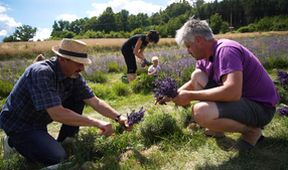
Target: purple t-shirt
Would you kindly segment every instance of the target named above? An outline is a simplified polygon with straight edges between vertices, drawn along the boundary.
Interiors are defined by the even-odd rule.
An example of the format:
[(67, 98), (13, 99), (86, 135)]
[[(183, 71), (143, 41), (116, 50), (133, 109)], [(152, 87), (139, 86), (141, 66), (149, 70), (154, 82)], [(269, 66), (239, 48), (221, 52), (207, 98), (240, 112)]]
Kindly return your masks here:
[(214, 55), (212, 56), (212, 60), (206, 59), (198, 60), (196, 63), (196, 68), (200, 69), (208, 74), (208, 76), (220, 85), (222, 84), (221, 79), (222, 76), (231, 73), (235, 71), (243, 71), (243, 79), (242, 96), (251, 100), (262, 103), (266, 105), (275, 106), (279, 100), (279, 96), (277, 92), (273, 82), (264, 68), (258, 59), (253, 53), (243, 46), (237, 42), (230, 40), (225, 39), (221, 39), (217, 41), (214, 47)]

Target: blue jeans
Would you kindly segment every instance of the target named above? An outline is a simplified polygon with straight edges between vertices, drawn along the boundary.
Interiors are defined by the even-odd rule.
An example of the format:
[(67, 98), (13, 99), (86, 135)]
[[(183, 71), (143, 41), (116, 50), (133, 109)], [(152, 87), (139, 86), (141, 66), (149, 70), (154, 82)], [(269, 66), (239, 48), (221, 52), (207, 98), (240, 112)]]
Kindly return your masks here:
[[(47, 165), (51, 165), (56, 164), (62, 161), (67, 157), (66, 153), (64, 149), (60, 143), (67, 137), (73, 137), (79, 130), (79, 126), (69, 126), (63, 124), (60, 130), (57, 140), (56, 140), (48, 133), (47, 129), (38, 129), (26, 131), (19, 133), (14, 134), (9, 136), (8, 142), (10, 146), (15, 148), (19, 153), (30, 161), (34, 162), (38, 162)], [(63, 106), (72, 110), (80, 114), (82, 114), (84, 106), (84, 101), (75, 101), (74, 99), (70, 99), (63, 102)]]

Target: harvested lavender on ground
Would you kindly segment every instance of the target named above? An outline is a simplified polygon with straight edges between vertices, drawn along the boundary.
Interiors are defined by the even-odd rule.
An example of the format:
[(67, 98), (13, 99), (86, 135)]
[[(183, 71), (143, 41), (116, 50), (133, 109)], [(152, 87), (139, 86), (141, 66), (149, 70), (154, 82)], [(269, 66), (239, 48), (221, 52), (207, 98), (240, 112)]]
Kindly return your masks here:
[(176, 81), (169, 77), (167, 77), (161, 80), (156, 80), (155, 82), (154, 95), (157, 100), (162, 98), (164, 97), (168, 97), (173, 98), (177, 96), (178, 94), (177, 89), (177, 85)]
[(142, 106), (138, 112), (134, 112), (136, 111), (134, 109), (128, 116), (128, 114), (127, 112), (128, 125), (131, 126), (135, 124), (140, 122), (144, 116), (145, 109), (144, 111), (143, 107)]
[(286, 106), (279, 108), (278, 111), (281, 116), (288, 116), (288, 107)]
[(278, 70), (277, 77), (278, 75), (278, 79), (281, 85), (284, 86), (288, 86), (288, 73), (286, 71)]

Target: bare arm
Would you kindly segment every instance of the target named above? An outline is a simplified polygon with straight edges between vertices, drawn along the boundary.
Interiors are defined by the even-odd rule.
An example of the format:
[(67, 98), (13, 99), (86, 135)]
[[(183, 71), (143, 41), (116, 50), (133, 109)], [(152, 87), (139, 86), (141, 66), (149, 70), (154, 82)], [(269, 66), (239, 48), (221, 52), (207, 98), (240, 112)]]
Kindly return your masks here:
[(100, 99), (95, 96), (95, 97), (90, 98), (83, 101), (86, 103), (102, 115), (111, 119), (116, 119), (119, 114), (120, 116), (120, 114), (104, 101)]
[(125, 116), (121, 115), (114, 109), (108, 104), (104, 101), (95, 96), (89, 99), (84, 100), (85, 104), (86, 103), (99, 113), (104, 116), (111, 119), (116, 120), (121, 124), (126, 126), (127, 128), (127, 118)]
[(144, 49), (141, 49), (142, 42), (141, 38), (139, 38), (136, 43), (135, 47), (133, 51), (134, 55), (138, 57), (139, 59), (143, 60), (144, 59), (143, 50)]
[(183, 90), (179, 91), (179, 95), (174, 98), (173, 101), (174, 102), (179, 105), (185, 105), (189, 104), (191, 100), (213, 101), (221, 101), (225, 102), (230, 101), (236, 101), (240, 99), (242, 95), (242, 89), (243, 75), (241, 71), (235, 71), (235, 72), (224, 75), (222, 78), (223, 85), (213, 88), (209, 89), (197, 90), (190, 90), (192, 91), (187, 90)]
[(105, 129), (105, 125), (106, 127), (109, 123), (99, 120), (81, 115), (69, 109), (65, 108), (61, 105), (57, 106), (55, 106), (47, 109), (48, 114), (49, 114), (52, 119), (53, 120), (67, 125), (74, 126), (92, 126), (97, 127), (101, 129)]

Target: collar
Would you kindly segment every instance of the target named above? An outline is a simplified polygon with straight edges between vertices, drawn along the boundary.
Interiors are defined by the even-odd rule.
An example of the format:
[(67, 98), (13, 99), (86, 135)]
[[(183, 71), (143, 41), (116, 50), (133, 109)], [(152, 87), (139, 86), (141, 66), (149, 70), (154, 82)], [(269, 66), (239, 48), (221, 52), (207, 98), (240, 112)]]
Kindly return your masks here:
[(58, 78), (58, 80), (59, 82), (65, 80), (66, 78), (64, 74), (61, 70), (60, 65), (58, 58), (54, 59), (52, 59), (52, 62), (55, 62), (55, 71), (56, 75)]

